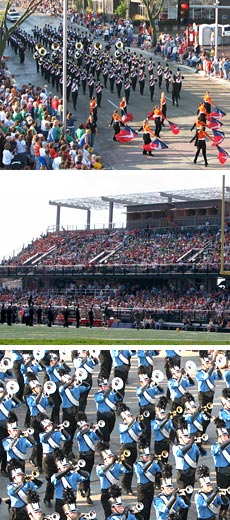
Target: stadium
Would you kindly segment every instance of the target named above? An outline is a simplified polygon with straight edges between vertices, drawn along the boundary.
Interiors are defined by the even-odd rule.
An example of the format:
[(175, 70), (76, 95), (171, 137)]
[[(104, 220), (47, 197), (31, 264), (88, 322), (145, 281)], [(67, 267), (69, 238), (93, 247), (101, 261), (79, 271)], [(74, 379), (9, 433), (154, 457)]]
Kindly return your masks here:
[[(50, 200), (49, 204), (56, 208), (56, 227), (32, 242), (15, 256), (2, 262), (0, 268), (1, 342), (73, 343), (80, 342), (92, 343), (141, 342), (204, 344), (228, 342), (230, 327), (228, 278), (220, 278), (222, 193), (220, 188), (202, 188), (126, 195)], [(87, 213), (87, 224), (85, 230), (70, 229), (61, 227), (61, 211), (63, 207), (79, 209)], [(228, 260), (229, 237), (230, 189), (225, 187), (225, 235), (224, 264), (226, 272), (230, 271)], [(107, 211), (109, 225), (101, 229), (90, 229), (92, 209)], [(118, 205), (126, 214), (126, 227), (116, 228), (113, 219), (113, 212)]]

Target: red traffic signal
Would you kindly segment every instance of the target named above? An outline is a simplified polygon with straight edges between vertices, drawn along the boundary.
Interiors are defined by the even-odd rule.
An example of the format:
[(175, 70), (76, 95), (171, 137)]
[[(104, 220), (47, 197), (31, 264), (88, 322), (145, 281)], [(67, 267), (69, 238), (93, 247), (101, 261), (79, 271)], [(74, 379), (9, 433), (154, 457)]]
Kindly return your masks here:
[(178, 21), (180, 24), (187, 25), (189, 22), (189, 1), (183, 0), (178, 0)]
[(182, 3), (181, 5), (181, 9), (186, 11), (187, 10), (189, 9), (189, 4), (187, 3)]

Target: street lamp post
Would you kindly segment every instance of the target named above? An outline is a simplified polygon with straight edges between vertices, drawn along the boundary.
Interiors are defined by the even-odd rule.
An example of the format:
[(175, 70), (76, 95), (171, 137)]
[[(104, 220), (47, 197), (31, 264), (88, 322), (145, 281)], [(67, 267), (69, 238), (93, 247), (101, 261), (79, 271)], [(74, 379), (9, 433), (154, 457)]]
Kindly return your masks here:
[(214, 6), (215, 8), (215, 58), (219, 57), (218, 56), (218, 9), (220, 4), (219, 0), (215, 0)]

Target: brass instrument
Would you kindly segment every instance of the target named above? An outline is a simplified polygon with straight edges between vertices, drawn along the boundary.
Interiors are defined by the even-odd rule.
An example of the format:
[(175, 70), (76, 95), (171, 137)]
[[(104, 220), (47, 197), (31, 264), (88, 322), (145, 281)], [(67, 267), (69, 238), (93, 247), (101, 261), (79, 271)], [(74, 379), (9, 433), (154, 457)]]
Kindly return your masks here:
[(131, 451), (129, 450), (124, 450), (122, 454), (118, 457), (118, 462), (121, 462), (125, 460), (125, 458), (126, 458), (130, 457), (131, 453)]
[(116, 50), (114, 54), (115, 58), (117, 58), (117, 59), (121, 57), (121, 54), (119, 50)]
[(51, 46), (51, 49), (54, 51), (58, 51), (60, 47), (60, 44), (56, 43), (58, 42), (53, 42)]
[(35, 51), (33, 54), (33, 59), (35, 59), (35, 60), (39, 58), (39, 54), (38, 51)]
[(207, 405), (201, 407), (201, 410), (205, 412), (208, 411), (212, 410), (213, 406), (213, 404), (214, 403), (210, 402), (208, 403), (207, 404)]
[(88, 375), (87, 371), (83, 368), (80, 367), (76, 369), (75, 374), (75, 383), (74, 381), (75, 386), (77, 386), (81, 385), (82, 381), (85, 380), (88, 376)]
[(176, 410), (175, 410), (171, 412), (170, 412), (169, 416), (170, 414), (170, 417), (175, 417), (175, 416), (183, 413), (183, 408), (181, 406), (177, 406)]
[(154, 370), (152, 373), (152, 378), (151, 378), (152, 380), (150, 384), (153, 383), (153, 384), (157, 384), (163, 381), (164, 377), (164, 373), (160, 370)]
[(217, 490), (218, 488), (218, 492), (220, 495), (227, 496), (225, 495), (230, 495), (230, 487), (226, 488), (219, 488), (218, 486)]
[(81, 459), (79, 459), (77, 463), (77, 464), (70, 466), (70, 471), (71, 469), (77, 471), (78, 471), (82, 468), (86, 466), (86, 464), (85, 460)]
[(112, 379), (111, 384), (112, 389), (115, 391), (122, 389), (124, 385), (123, 381), (120, 377), (116, 377)]
[(115, 48), (118, 50), (122, 50), (123, 48), (123, 43), (121, 41), (117, 41), (119, 42), (115, 43)]
[(183, 489), (184, 488), (180, 489), (181, 488), (177, 489), (177, 495), (181, 496), (180, 495), (184, 496), (182, 495), (186, 494), (192, 494), (194, 489), (193, 488), (191, 485), (188, 485), (187, 487)]
[(94, 430), (94, 431), (98, 429), (106, 427), (105, 426), (105, 422), (104, 420), (100, 420), (99, 422), (98, 420), (98, 423), (92, 426), (92, 430)]
[(39, 51), (38, 50), (40, 57), (44, 57), (47, 53), (47, 50), (43, 47), (41, 47)]
[(65, 429), (63, 428), (68, 428), (70, 426), (70, 422), (67, 420), (64, 421), (64, 422), (56, 426), (57, 429), (60, 430)]
[(102, 48), (102, 44), (100, 42), (96, 42), (95, 44), (94, 42), (94, 49), (100, 51)]
[(156, 453), (153, 457), (154, 460), (161, 460), (162, 458), (164, 459), (168, 457), (169, 456), (169, 452), (167, 450), (163, 450), (161, 453), (162, 454), (156, 455)]
[(75, 45), (76, 50), (81, 51), (83, 49), (83, 45), (82, 42), (76, 42)]
[(96, 512), (93, 510), (88, 513), (86, 513), (80, 514), (80, 518), (87, 520), (91, 520), (96, 518)]
[(5, 388), (6, 388), (6, 391), (9, 396), (13, 395), (18, 393), (19, 389), (19, 384), (15, 381), (8, 381)]
[(225, 355), (223, 354), (218, 354), (216, 357), (215, 361), (215, 365), (216, 369), (223, 369), (227, 364), (227, 359)]
[(20, 431), (20, 432), (19, 436), (26, 437), (27, 437), (34, 434), (34, 429), (32, 428), (27, 428), (29, 429), (25, 430)]
[(39, 471), (37, 470), (33, 470), (30, 475), (25, 474), (27, 475), (25, 475), (25, 479), (31, 481), (39, 477)]
[(5, 356), (1, 359), (0, 364), (0, 369), (2, 372), (6, 372), (7, 370), (11, 370), (13, 367), (13, 363), (12, 359), (6, 356)]
[[(37, 361), (39, 362), (44, 356), (44, 351), (40, 349), (37, 349), (33, 350), (33, 358)], [(39, 51), (37, 54), (38, 55), (37, 57), (41, 56), (40, 55)], [(44, 47), (40, 47), (41, 50)]]
[(205, 433), (203, 434), (199, 437), (194, 437), (194, 442), (196, 442), (200, 440), (204, 442), (207, 442), (208, 440), (208, 434)]
[(53, 394), (56, 390), (56, 383), (51, 381), (48, 381), (44, 383), (43, 388), (43, 393), (49, 396), (49, 395)]
[(191, 372), (195, 372), (197, 371), (197, 367), (196, 363), (191, 360), (188, 360), (185, 364), (185, 366), (186, 372), (191, 373)]
[(144, 506), (142, 502), (137, 502), (137, 503), (130, 506), (129, 507), (129, 511), (134, 514), (135, 514), (143, 510)]
[(35, 48), (38, 52), (42, 47), (43, 49), (43, 45), (42, 44), (38, 42), (35, 46)]
[(148, 418), (150, 416), (150, 412), (147, 410), (146, 410), (142, 413), (144, 414), (139, 415), (137, 419), (139, 423), (140, 422), (144, 420), (144, 418)]
[(50, 515), (45, 515), (43, 520), (59, 520), (60, 518), (60, 514), (58, 513), (54, 513)]

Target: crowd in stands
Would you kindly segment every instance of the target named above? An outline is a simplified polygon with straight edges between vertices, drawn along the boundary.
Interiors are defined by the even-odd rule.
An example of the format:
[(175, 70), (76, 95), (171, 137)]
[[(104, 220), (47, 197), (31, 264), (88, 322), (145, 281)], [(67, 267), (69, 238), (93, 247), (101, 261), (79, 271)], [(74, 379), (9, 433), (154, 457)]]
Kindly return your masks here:
[[(220, 233), (204, 225), (202, 229), (198, 229), (193, 231), (181, 230), (158, 232), (153, 229), (143, 229), (137, 230), (117, 229), (87, 230), (83, 231), (73, 230), (69, 231), (64, 230), (42, 236), (27, 246), (15, 257), (2, 261), (2, 265), (8, 265), (13, 266), (34, 264), (47, 266), (64, 265), (82, 265), (86, 267), (90, 265), (124, 266), (141, 265), (148, 266), (174, 264), (181, 266), (189, 264), (218, 267), (220, 250)], [(226, 232), (226, 248), (230, 240), (230, 235)], [(104, 256), (104, 260), (99, 256), (102, 252)]]

